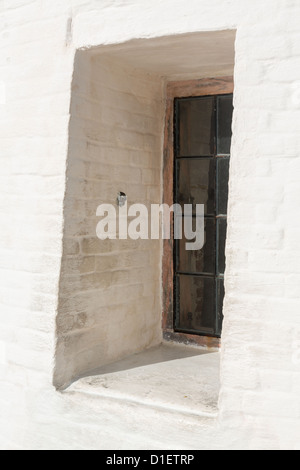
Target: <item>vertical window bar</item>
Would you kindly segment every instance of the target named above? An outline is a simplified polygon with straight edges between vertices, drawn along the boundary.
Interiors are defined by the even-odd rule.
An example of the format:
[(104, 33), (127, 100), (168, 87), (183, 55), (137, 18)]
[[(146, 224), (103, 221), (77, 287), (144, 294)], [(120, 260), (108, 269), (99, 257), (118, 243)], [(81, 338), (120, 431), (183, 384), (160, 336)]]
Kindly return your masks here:
[[(216, 167), (215, 174), (216, 179), (215, 182), (215, 205), (216, 217), (218, 214), (218, 204), (219, 196), (218, 173), (217, 155), (218, 149), (218, 131), (219, 133), (218, 124), (218, 99), (216, 95), (215, 100), (215, 130), (216, 128), (215, 135), (215, 169)], [(215, 333), (217, 336), (218, 326), (218, 303), (219, 299), (218, 292), (218, 283), (217, 279), (218, 271), (218, 260), (219, 256), (218, 243), (219, 243), (218, 236), (218, 230), (217, 217), (216, 219), (216, 229), (215, 234), (216, 240), (215, 238), (216, 248), (216, 259), (215, 257), (216, 262), (215, 271), (216, 274), (215, 283)]]

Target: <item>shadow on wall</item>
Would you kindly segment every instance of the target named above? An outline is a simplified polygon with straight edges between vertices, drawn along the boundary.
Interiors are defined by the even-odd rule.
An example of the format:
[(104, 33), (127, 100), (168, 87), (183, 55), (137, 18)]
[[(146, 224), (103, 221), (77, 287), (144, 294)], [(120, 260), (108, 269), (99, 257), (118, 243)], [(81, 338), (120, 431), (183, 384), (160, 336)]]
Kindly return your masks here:
[(67, 180), (64, 208), (64, 228), (63, 255), (59, 291), (59, 302), (57, 320), (57, 344), (54, 383), (57, 388), (63, 388), (84, 372), (160, 343), (162, 339), (161, 325), (160, 272), (160, 240), (99, 240), (96, 236), (96, 227), (99, 220), (96, 216), (96, 210), (99, 204), (115, 204), (117, 195), (120, 190), (127, 192), (129, 205), (138, 202), (150, 207), (151, 203), (160, 203), (161, 197), (160, 169), (164, 106), (162, 80), (158, 77), (135, 71), (124, 64), (116, 63), (108, 57), (85, 51), (79, 51), (76, 55), (72, 94)]
[(179, 346), (176, 348), (165, 345), (145, 351), (141, 353), (138, 353), (114, 363), (103, 366), (82, 376), (87, 377), (110, 373), (114, 373), (133, 369), (142, 367), (184, 359), (192, 357), (201, 356), (208, 354), (213, 354), (210, 351), (198, 348), (186, 347)]

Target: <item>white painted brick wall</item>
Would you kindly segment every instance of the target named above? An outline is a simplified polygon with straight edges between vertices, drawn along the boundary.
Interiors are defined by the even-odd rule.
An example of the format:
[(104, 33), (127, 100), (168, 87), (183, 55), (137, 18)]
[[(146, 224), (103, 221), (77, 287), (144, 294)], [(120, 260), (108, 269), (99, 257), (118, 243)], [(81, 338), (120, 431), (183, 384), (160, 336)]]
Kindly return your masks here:
[[(0, 82), (5, 84), (6, 100), (0, 99), (1, 180), (0, 233), (0, 331), (0, 420), (1, 448), (68, 448), (139, 447), (145, 442), (151, 447), (227, 448), (299, 448), (300, 418), (299, 402), (300, 370), (298, 345), (300, 341), (299, 251), (300, 227), (297, 217), (300, 199), (299, 171), (300, 143), (298, 128), (300, 107), (299, 2), (295, 0), (189, 0), (130, 0), (100, 2), (95, 0), (45, 1), (8, 0), (0, 2)], [(226, 285), (225, 320), (222, 351), (222, 385), (218, 428), (213, 429), (187, 421), (179, 425), (176, 416), (161, 414), (159, 418), (149, 410), (137, 417), (132, 411), (120, 421), (121, 408), (113, 403), (100, 404), (82, 397), (71, 398), (57, 394), (51, 386), (55, 345), (55, 325), (63, 244), (67, 270), (89, 269), (84, 261), (81, 268), (77, 263), (82, 252), (100, 258), (96, 243), (83, 241), (85, 234), (73, 234), (77, 224), (63, 227), (71, 233), (62, 244), (66, 164), (68, 152), (69, 109), (75, 48), (111, 44), (141, 37), (154, 37), (198, 31), (237, 29), (235, 76), (235, 111), (231, 171)], [(139, 152), (133, 155), (124, 153), (125, 164), (141, 169)], [(83, 183), (75, 188), (88, 196), (98, 197), (97, 186), (89, 185), (88, 194)], [(145, 184), (151, 183), (151, 176), (151, 155), (141, 175)], [(69, 306), (59, 300), (59, 318), (68, 321)], [(92, 161), (94, 150), (103, 165), (107, 165), (107, 154), (91, 148), (89, 154)], [(88, 169), (81, 161), (77, 170), (71, 166), (75, 179)], [(112, 296), (135, 295), (127, 288), (110, 292)], [(71, 214), (76, 208), (68, 204), (72, 186), (69, 181), (65, 204)], [(118, 137), (131, 146), (130, 133), (121, 130)], [(86, 309), (90, 296), (83, 294), (81, 308)], [(115, 184), (107, 188), (107, 194), (115, 198)], [(79, 137), (84, 137), (88, 128), (77, 127)], [(78, 141), (78, 153), (84, 155), (84, 144)], [(120, 181), (123, 173), (116, 172), (115, 183)], [(81, 210), (89, 214), (92, 209), (88, 204)], [(153, 144), (141, 139), (140, 146)], [(78, 313), (79, 306), (77, 302), (73, 311)], [(142, 285), (136, 295), (143, 295)], [(118, 422), (118, 437), (114, 432)], [(141, 192), (148, 199), (148, 192)]]

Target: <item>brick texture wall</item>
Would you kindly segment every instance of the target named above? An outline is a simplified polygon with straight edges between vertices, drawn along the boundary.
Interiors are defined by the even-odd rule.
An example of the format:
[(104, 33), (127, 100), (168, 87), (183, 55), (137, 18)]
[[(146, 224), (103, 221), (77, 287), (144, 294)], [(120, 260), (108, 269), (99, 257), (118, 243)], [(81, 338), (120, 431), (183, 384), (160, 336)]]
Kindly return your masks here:
[(95, 215), (99, 204), (112, 204), (118, 213), (116, 202), (119, 191), (125, 192), (128, 198), (128, 207), (136, 203), (145, 204), (151, 214), (151, 204), (159, 204), (161, 199), (162, 140), (164, 116), (163, 82), (160, 77), (151, 76), (98, 53), (80, 52), (76, 55), (71, 110), (70, 135), (65, 203), (64, 248), (60, 286), (58, 320), (57, 318), (58, 337), (55, 384), (62, 387), (71, 379), (99, 366), (161, 342), (161, 242), (157, 240), (118, 240), (112, 240), (100, 241), (96, 235), (96, 228), (100, 218)]

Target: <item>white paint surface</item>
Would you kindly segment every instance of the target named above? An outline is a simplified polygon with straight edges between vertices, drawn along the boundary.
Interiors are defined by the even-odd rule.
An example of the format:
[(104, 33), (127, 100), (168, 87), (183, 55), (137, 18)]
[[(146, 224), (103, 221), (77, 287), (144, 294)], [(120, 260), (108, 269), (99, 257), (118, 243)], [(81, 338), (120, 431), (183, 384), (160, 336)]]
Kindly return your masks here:
[(80, 392), (96, 396), (110, 398), (131, 403), (136, 403), (143, 407), (149, 407), (202, 417), (214, 418), (217, 416), (219, 391), (219, 378), (220, 374), (219, 365), (219, 352), (209, 353), (197, 348), (171, 344), (166, 343), (160, 346), (129, 357), (115, 363), (95, 370), (91, 376), (81, 379), (70, 387), (67, 393)]
[(5, 105), (6, 103), (6, 85), (4, 81), (0, 81), (0, 105)]
[(161, 77), (170, 80), (175, 80), (204, 77), (224, 76), (228, 76), (232, 75), (234, 63), (234, 51), (235, 31), (220, 31), (216, 32), (205, 32), (186, 35), (183, 34), (174, 36), (143, 40), (133, 40), (121, 45), (111, 46), (95, 49), (95, 53), (103, 54), (107, 54), (116, 62), (126, 63), (130, 67), (140, 69), (147, 73)]
[(6, 347), (5, 343), (1, 341), (0, 344), (0, 365), (4, 366), (5, 364), (6, 366)]
[[(73, 448), (228, 448), (291, 449), (299, 447), (300, 421), (300, 369), (293, 347), (300, 339), (299, 250), (300, 226), (297, 217), (300, 199), (300, 154), (298, 85), (300, 80), (299, 31), (300, 6), (297, 0), (189, 0), (122, 0), (118, 2), (107, 0), (42, 1), (11, 0), (1, 3), (0, 80), (7, 84), (7, 103), (5, 113), (0, 113), (1, 169), (0, 230), (0, 341), (5, 344), (6, 364), (0, 364), (0, 448), (24, 449)], [(229, 222), (227, 253), (225, 318), (221, 356), (221, 389), (217, 424), (186, 417), (174, 412), (163, 412), (118, 402), (111, 399), (87, 398), (83, 393), (59, 394), (52, 386), (55, 340), (56, 315), (58, 306), (64, 228), (63, 216), (69, 137), (71, 86), (76, 48), (114, 45), (135, 39), (164, 37), (199, 32), (236, 30), (235, 50), (235, 105), (230, 183)], [(78, 240), (64, 240), (64, 248), (71, 256), (81, 249)], [(73, 19), (70, 30), (70, 14)]]

